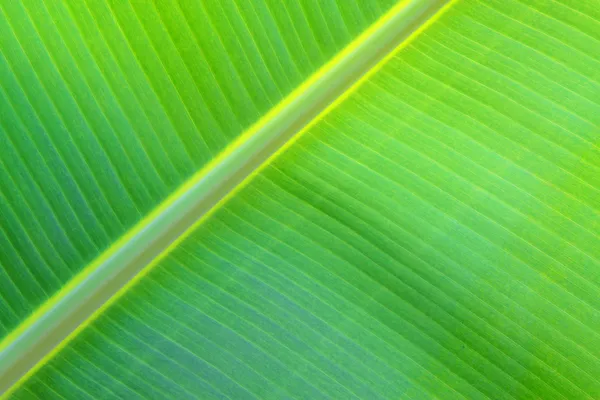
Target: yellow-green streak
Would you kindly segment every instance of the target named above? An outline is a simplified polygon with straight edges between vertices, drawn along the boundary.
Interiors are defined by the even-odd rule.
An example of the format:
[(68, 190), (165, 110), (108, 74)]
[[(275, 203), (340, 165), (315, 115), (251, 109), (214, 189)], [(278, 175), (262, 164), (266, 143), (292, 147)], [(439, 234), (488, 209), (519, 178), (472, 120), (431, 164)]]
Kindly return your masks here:
[(0, 343), (0, 395), (7, 396), (116, 299), (143, 276), (190, 232), (247, 182), (255, 174), (294, 141), (304, 131), (350, 94), (359, 85), (422, 30), (450, 4), (447, 0), (405, 0), (397, 5), (242, 135), (206, 167), (197, 173), (143, 220), (73, 279)]

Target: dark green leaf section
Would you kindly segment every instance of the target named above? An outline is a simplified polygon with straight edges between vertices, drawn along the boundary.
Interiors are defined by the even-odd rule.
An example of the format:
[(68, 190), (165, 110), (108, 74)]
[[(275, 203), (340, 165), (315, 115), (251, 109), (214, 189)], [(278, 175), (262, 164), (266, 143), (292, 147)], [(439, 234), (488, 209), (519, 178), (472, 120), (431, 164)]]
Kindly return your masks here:
[(0, 7), (0, 251), (0, 339), (182, 183), (373, 22), (390, 7), (389, 1), (348, 2), (322, 1), (159, 1), (90, 1), (29, 0), (1, 2)]
[(378, 399), (481, 398), (504, 399), (591, 399), (600, 397), (600, 154), (597, 144), (600, 138), (600, 9), (577, 2), (492, 0), (460, 2), (279, 158), (23, 386), (14, 398), (87, 398)]

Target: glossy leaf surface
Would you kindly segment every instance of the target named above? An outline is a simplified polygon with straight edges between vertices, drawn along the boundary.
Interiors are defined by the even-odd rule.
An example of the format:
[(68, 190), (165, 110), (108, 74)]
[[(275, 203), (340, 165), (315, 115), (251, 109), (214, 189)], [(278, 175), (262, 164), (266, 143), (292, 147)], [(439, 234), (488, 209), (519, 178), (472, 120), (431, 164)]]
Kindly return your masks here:
[(15, 398), (110, 398), (369, 399), (390, 398), (592, 399), (600, 397), (600, 149), (600, 8), (596, 2), (521, 0), (460, 1), (454, 4), (292, 144), (68, 344), (15, 392)]

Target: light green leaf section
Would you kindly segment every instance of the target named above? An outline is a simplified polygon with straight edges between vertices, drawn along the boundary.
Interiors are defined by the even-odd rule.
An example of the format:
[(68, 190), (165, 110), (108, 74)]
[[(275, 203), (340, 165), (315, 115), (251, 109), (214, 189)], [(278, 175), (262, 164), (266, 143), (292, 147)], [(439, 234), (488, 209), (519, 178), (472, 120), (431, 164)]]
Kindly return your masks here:
[(258, 175), (14, 393), (16, 399), (162, 398), (243, 399), (600, 399), (600, 2), (567, 0), (461, 0), (411, 42)]
[(392, 5), (392, 1), (347, 2), (213, 1), (90, 1), (29, 0), (0, 2), (0, 338), (4, 337), (79, 271), (83, 269), (238, 136), (376, 20)]

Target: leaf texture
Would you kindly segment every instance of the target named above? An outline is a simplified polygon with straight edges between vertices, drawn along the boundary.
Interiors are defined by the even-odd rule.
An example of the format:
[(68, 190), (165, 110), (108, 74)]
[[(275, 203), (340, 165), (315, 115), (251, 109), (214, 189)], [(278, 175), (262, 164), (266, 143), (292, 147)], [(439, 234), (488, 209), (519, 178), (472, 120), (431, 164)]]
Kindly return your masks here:
[(464, 0), (457, 3), (281, 155), (43, 367), (15, 392), (15, 399), (155, 398), (310, 399), (431, 399), (592, 399), (600, 397), (600, 212), (600, 130), (600, 3), (565, 0)]
[(392, 1), (337, 2), (219, 1), (75, 1), (4, 1), (0, 6), (0, 189), (0, 338), (5, 336), (87, 264), (100, 255), (193, 174), (373, 22), (392, 5)]

